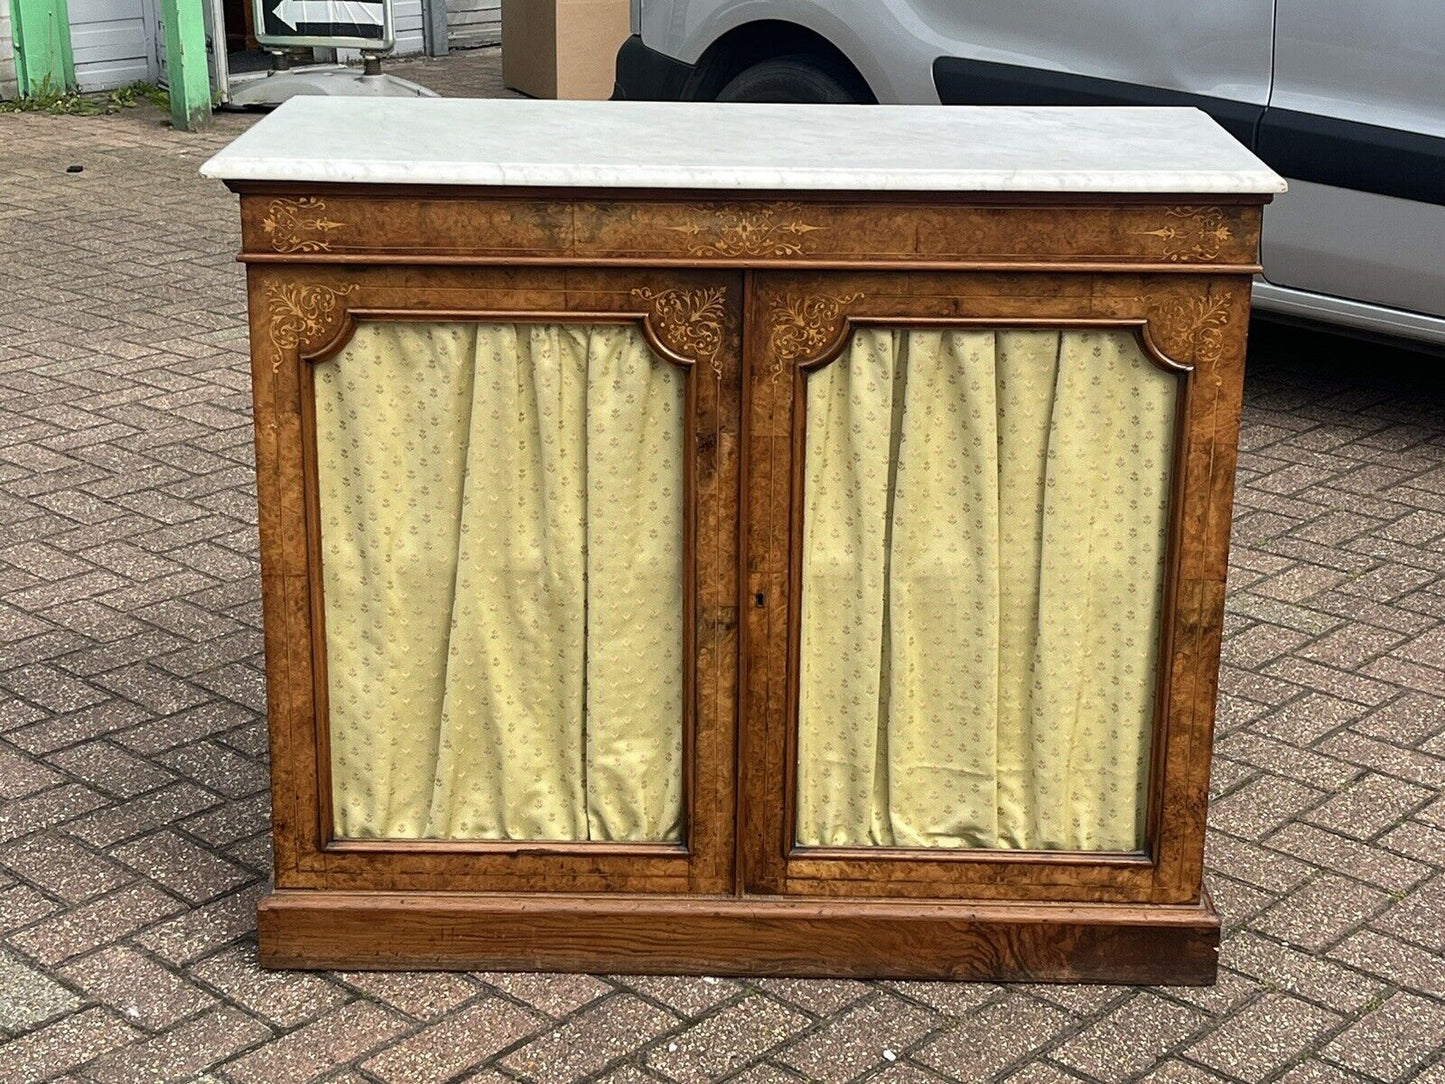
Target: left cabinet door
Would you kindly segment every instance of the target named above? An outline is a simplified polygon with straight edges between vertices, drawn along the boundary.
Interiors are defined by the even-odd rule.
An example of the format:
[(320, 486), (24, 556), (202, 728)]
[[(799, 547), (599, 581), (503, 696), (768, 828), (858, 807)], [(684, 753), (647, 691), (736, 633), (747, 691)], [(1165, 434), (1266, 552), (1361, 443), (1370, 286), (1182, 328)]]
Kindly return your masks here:
[(432, 269), (260, 266), (249, 272), (278, 887), (403, 891), (724, 892), (733, 887), (741, 277), (734, 274), (562, 268)]

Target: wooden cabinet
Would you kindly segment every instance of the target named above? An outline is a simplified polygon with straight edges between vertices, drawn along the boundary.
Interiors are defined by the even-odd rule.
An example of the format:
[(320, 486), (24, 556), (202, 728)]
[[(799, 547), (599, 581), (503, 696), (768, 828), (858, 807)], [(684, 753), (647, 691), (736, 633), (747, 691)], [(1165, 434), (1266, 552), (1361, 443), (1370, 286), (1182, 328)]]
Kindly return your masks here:
[[(398, 152), (345, 174), (342, 138), (318, 127), (340, 103), (294, 103), (206, 166), (240, 193), (250, 307), (277, 879), (258, 916), (262, 962), (279, 967), (431, 967), (1199, 983), (1213, 980), (1219, 923), (1201, 879), (1207, 791), (1244, 349), (1261, 207), (1279, 181), (1193, 111), (1075, 111), (1094, 139), (1161, 156), (1159, 177), (1100, 182), (1045, 140), (1006, 185), (969, 162), (925, 162), (915, 175), (829, 177), (829, 155), (799, 150), (777, 168), (810, 177), (785, 188), (719, 180), (761, 125), (836, 126), (837, 112), (464, 103), (484, 136), (421, 168)], [(578, 148), (586, 182), (515, 166), (504, 184), (509, 129), (561, 121), (565, 131), (610, 126), (609, 149)], [(658, 121), (712, 126), (717, 166), (663, 188), (645, 170)], [(942, 132), (1028, 129), (1034, 111), (912, 110)], [(859, 145), (896, 157), (898, 110), (842, 113)], [(435, 103), (395, 103), (388, 123), (425, 140)]]

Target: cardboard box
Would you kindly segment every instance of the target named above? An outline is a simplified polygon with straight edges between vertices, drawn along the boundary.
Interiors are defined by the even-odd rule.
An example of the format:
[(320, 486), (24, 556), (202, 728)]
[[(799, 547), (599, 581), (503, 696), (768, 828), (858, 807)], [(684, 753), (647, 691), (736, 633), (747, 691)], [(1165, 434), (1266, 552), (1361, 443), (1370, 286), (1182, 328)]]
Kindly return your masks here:
[(630, 32), (630, 0), (502, 0), (502, 76), (506, 86), (537, 98), (608, 99), (613, 91), (616, 54)]

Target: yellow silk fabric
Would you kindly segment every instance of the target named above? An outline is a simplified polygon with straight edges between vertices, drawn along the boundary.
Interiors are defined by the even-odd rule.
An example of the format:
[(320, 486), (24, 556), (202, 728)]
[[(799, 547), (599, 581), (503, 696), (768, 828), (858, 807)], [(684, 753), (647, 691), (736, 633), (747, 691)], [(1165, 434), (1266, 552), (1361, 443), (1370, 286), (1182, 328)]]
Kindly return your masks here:
[(856, 332), (844, 356), (807, 377), (797, 835), (803, 845), (1134, 850), (1143, 839), (1178, 379), (1149, 363), (1132, 335), (1120, 332), (866, 329)]
[(315, 387), (335, 831), (342, 837), (666, 841), (680, 838), (682, 823), (682, 704), (684, 376), (653, 355), (636, 326), (364, 323), (338, 358), (315, 367)]

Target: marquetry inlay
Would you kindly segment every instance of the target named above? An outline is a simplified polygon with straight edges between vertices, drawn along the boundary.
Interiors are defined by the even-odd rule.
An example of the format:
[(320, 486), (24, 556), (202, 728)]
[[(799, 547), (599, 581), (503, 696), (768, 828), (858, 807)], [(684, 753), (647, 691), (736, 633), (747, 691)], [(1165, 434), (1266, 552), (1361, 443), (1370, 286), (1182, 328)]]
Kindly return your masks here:
[(277, 198), (270, 201), (261, 225), (276, 250), (283, 253), (305, 253), (330, 251), (331, 244), (326, 236), (346, 224), (325, 216), (326, 201), (317, 197), (302, 197), (297, 199)]

